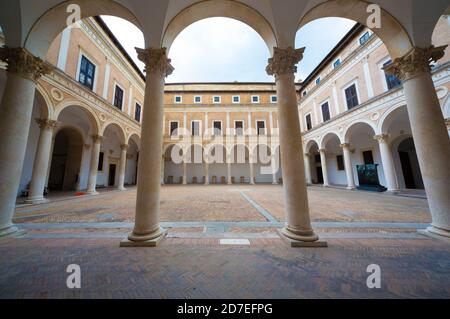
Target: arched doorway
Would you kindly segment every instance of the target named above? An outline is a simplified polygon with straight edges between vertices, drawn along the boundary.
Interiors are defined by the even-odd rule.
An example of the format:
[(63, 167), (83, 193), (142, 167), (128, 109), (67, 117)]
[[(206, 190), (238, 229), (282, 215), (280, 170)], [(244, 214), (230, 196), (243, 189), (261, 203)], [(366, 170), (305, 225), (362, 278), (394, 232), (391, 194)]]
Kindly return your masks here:
[(78, 190), (80, 183), (80, 170), (83, 151), (83, 137), (75, 128), (69, 127), (65, 127), (58, 132), (55, 137), (52, 155), (49, 178), (48, 185), (49, 190), (54, 191), (67, 190)]
[(397, 148), (401, 170), (400, 185), (407, 189), (424, 189), (424, 186), (421, 173), (413, 139), (412, 137), (408, 137), (400, 142)]

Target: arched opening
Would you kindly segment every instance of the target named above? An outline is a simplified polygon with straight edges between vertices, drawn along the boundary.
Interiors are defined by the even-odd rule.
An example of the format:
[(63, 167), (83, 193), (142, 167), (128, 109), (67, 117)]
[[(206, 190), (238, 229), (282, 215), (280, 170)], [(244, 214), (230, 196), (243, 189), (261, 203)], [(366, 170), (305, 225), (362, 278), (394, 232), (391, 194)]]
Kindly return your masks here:
[(263, 183), (268, 184), (273, 182), (272, 156), (272, 151), (271, 147), (265, 144), (258, 144), (253, 150), (254, 173), (255, 175), (255, 183)]
[(187, 184), (203, 184), (205, 183), (204, 160), (203, 162), (204, 157), (204, 153), (203, 146), (198, 144), (195, 144), (190, 146), (187, 152), (187, 162), (186, 166), (187, 170)]
[(80, 170), (84, 146), (82, 134), (75, 128), (71, 127), (64, 127), (58, 131), (55, 137), (54, 142), (48, 184), (49, 191), (69, 191), (80, 190)]
[(307, 158), (309, 161), (311, 171), (311, 175), (312, 183), (315, 184), (323, 184), (324, 180), (323, 177), (323, 173), (321, 165), (321, 160), (319, 150), (319, 145), (316, 141), (310, 140), (307, 144), (305, 148), (305, 153), (308, 154)]
[(322, 140), (321, 144), (321, 148), (326, 150), (325, 154), (326, 158), (327, 168), (328, 177), (330, 185), (344, 186), (347, 185), (347, 182), (344, 162), (343, 151), (340, 145), (342, 144), (340, 140), (339, 136), (334, 133), (327, 133)]
[(128, 142), (127, 159), (125, 177), (125, 185), (127, 186), (132, 185), (136, 185), (137, 183), (138, 163), (139, 157), (140, 141), (140, 137), (135, 134), (130, 137)]
[(246, 184), (250, 183), (250, 171), (249, 150), (247, 146), (242, 144), (237, 145), (233, 146), (230, 156), (231, 164), (231, 184)]
[(118, 186), (120, 161), (121, 150), (121, 146), (125, 144), (125, 136), (123, 131), (119, 124), (115, 123), (107, 125), (103, 133), (103, 137), (100, 152), (100, 158), (99, 169), (97, 177), (97, 182), (98, 188), (106, 187), (115, 188)]
[(184, 154), (183, 150), (180, 146), (176, 144), (172, 144), (167, 147), (164, 153), (164, 183), (169, 185), (174, 184), (183, 184), (183, 160)]
[(220, 144), (215, 144), (207, 147), (205, 149), (206, 158), (209, 164), (209, 172), (210, 184), (227, 184), (227, 151), (225, 146)]
[(419, 189), (423, 190), (424, 186), (421, 173), (415, 148), (414, 141), (412, 137), (401, 137), (393, 143), (394, 149), (396, 153), (394, 156), (394, 161), (398, 169), (397, 177), (398, 179), (400, 189)]

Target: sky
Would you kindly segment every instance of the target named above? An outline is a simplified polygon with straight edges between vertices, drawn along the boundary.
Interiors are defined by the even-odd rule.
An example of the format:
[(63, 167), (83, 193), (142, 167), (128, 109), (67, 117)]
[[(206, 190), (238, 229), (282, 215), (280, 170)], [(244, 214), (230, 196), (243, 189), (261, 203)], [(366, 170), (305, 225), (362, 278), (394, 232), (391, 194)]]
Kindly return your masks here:
[[(273, 77), (268, 76), (265, 71), (269, 56), (269, 51), (263, 40), (256, 31), (244, 23), (228, 18), (210, 18), (194, 23), (181, 32), (175, 40), (170, 50), (169, 55), (175, 68), (174, 73), (166, 79), (166, 83), (193, 82), (266, 82), (274, 81)], [(355, 22), (340, 18), (324, 18), (307, 24), (297, 32), (296, 43), (296, 48), (306, 47), (304, 57), (298, 66), (297, 80), (304, 80), (311, 72), (353, 26)], [(137, 59), (135, 47), (144, 48), (144, 39), (141, 31), (132, 24), (119, 18), (107, 16), (102, 16), (104, 20), (113, 33), (140, 68), (144, 68), (143, 63)]]

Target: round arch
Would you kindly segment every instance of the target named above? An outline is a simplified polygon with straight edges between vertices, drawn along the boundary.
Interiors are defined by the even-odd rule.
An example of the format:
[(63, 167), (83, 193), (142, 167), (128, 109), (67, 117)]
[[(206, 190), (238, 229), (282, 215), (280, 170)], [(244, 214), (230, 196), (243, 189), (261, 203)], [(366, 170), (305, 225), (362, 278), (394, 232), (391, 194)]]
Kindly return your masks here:
[(398, 104), (384, 113), (380, 119), (377, 129), (376, 134), (387, 134), (390, 126), (395, 118), (406, 109), (407, 105), (403, 102)]
[(273, 48), (277, 46), (277, 39), (274, 30), (268, 21), (256, 10), (242, 3), (231, 0), (206, 0), (194, 4), (186, 8), (173, 18), (165, 28), (162, 41), (162, 47), (166, 47), (169, 54), (172, 45), (177, 36), (188, 26), (196, 22), (207, 18), (218, 17), (222, 17), (234, 19), (242, 22), (253, 28), (262, 38), (266, 44), (271, 54), (273, 53)]
[(347, 127), (343, 134), (345, 143), (349, 143), (350, 141), (350, 137), (354, 130), (361, 127), (362, 126), (369, 126), (373, 131), (374, 135), (376, 135), (377, 130), (376, 125), (372, 122), (368, 120), (362, 120), (363, 119), (353, 122), (349, 125)]
[(48, 50), (54, 39), (68, 26), (67, 21), (69, 14), (67, 11), (69, 5), (78, 5), (80, 9), (80, 20), (90, 17), (105, 15), (115, 16), (126, 20), (132, 23), (142, 31), (141, 24), (135, 15), (127, 8), (116, 1), (108, 0), (98, 0), (94, 1), (88, 0), (68, 0), (60, 3), (47, 11), (36, 21), (27, 35), (24, 43), (24, 47), (33, 54), (41, 58), (45, 59)]
[(42, 97), (44, 101), (45, 106), (42, 111), (45, 112), (41, 115), (44, 115), (46, 119), (53, 118), (54, 108), (55, 110), (54, 104), (50, 95), (47, 91), (42, 85), (42, 84), (38, 82), (36, 86), (36, 90)]
[(450, 94), (445, 101), (444, 103), (443, 110), (444, 119), (446, 119), (450, 118)]
[(132, 142), (134, 142), (138, 148), (139, 149), (140, 147), (141, 137), (138, 133), (134, 133), (127, 137), (127, 143), (125, 143), (129, 145)]
[(318, 144), (322, 150), (323, 149), (326, 148), (327, 143), (334, 138), (337, 138), (340, 144), (342, 144), (342, 142), (341, 138), (338, 133), (332, 132), (328, 132), (322, 137), (319, 144)]
[[(326, 1), (314, 7), (303, 16), (300, 21), (297, 30), (299, 29), (308, 23), (321, 18), (336, 17), (349, 19), (357, 22), (363, 25), (368, 25), (366, 20), (368, 17), (367, 8), (370, 3), (362, 0), (348, 0), (344, 1), (340, 0), (329, 0), (331, 1)], [(383, 9), (381, 9), (381, 23), (383, 27), (378, 29), (371, 29), (383, 42), (386, 46), (391, 56), (392, 60), (403, 56), (413, 48), (412, 42), (408, 34), (403, 27), (393, 16)]]
[(310, 151), (313, 146), (317, 146), (317, 149), (321, 148), (319, 147), (320, 143), (313, 139), (312, 139), (308, 141), (307, 141), (305, 145), (305, 151), (306, 153), (310, 153)]
[(91, 109), (89, 106), (76, 100), (67, 100), (69, 101), (64, 101), (60, 104), (55, 107), (55, 111), (53, 113), (53, 120), (58, 120), (58, 119), (63, 112), (65, 110), (70, 107), (80, 108), (88, 117), (90, 121), (92, 126), (93, 134), (99, 134), (101, 125), (100, 121), (96, 115)]
[(126, 144), (126, 136), (124, 131), (120, 125), (116, 122), (112, 121), (109, 121), (104, 125), (100, 135), (103, 136), (108, 129), (111, 129), (119, 135), (121, 145), (122, 144)]
[[(244, 164), (249, 162), (250, 158), (250, 149), (247, 145), (243, 144), (235, 144), (228, 150), (229, 158), (230, 158), (232, 163), (235, 164)], [(242, 155), (244, 155), (244, 158), (242, 158)]]

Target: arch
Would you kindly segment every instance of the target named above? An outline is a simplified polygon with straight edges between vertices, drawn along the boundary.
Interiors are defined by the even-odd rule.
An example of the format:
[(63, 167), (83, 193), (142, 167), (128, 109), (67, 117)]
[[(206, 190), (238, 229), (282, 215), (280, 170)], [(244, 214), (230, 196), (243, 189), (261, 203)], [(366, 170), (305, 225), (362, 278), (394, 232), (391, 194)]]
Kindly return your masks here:
[(316, 146), (318, 150), (320, 147), (319, 148), (320, 143), (313, 139), (312, 139), (308, 141), (307, 141), (305, 145), (305, 151), (306, 153), (310, 153), (311, 148), (314, 146)]
[(126, 136), (124, 131), (120, 125), (117, 122), (111, 121), (107, 122), (103, 127), (104, 127), (100, 134), (101, 136), (105, 136), (104, 135), (109, 128), (111, 128), (116, 134), (117, 132), (121, 144), (126, 144)]
[[(367, 12), (367, 8), (370, 3), (362, 0), (329, 0), (331, 1), (326, 1), (314, 7), (305, 14), (300, 21), (297, 30), (299, 29), (308, 23), (321, 18), (334, 17), (346, 18), (360, 23), (366, 26), (367, 22), (366, 20), (369, 15)], [(383, 27), (378, 29), (371, 29), (383, 42), (386, 46), (391, 56), (392, 60), (403, 56), (413, 48), (412, 42), (408, 34), (401, 24), (389, 13), (383, 9), (381, 9), (381, 22)]]
[[(234, 144), (229, 151), (229, 158), (231, 159), (231, 163), (236, 164), (244, 164), (249, 162), (250, 158), (250, 150), (248, 146), (244, 144)], [(244, 153), (243, 159), (242, 156), (242, 152)]]
[(53, 117), (54, 109), (54, 104), (50, 95), (40, 82), (37, 82), (36, 86), (36, 90), (42, 97), (45, 103), (44, 102), (45, 106), (42, 111), (44, 112), (45, 118), (49, 119)]
[(100, 128), (101, 126), (99, 118), (97, 116), (89, 106), (77, 100), (65, 100), (59, 104), (55, 107), (55, 111), (53, 113), (53, 120), (58, 120), (58, 119), (63, 112), (65, 110), (70, 107), (80, 108), (88, 117), (90, 120), (92, 126), (93, 134), (99, 134), (100, 132)]
[[(227, 158), (228, 152), (227, 147), (223, 144), (219, 144), (215, 143), (217, 144), (212, 144), (204, 146), (204, 154), (205, 158), (210, 164), (215, 163), (222, 164), (227, 162)], [(223, 154), (217, 153), (217, 149), (221, 149), (221, 152), (223, 152)], [(218, 156), (222, 156), (219, 159)], [(219, 160), (219, 162), (216, 161)]]
[(196, 164), (202, 164), (204, 160), (204, 150), (203, 145), (195, 143), (188, 145), (188, 147), (184, 151), (186, 158), (187, 163)]
[(384, 113), (380, 119), (377, 130), (377, 134), (387, 134), (390, 127), (393, 121), (401, 112), (405, 111), (406, 107), (406, 103), (402, 102), (389, 109), (389, 110)]
[(132, 23), (142, 31), (141, 24), (135, 15), (129, 9), (115, 1), (107, 0), (98, 0), (94, 1), (88, 0), (72, 0), (62, 2), (46, 11), (34, 24), (27, 35), (24, 42), (24, 47), (37, 56), (44, 59), (50, 46), (53, 41), (67, 26), (67, 20), (69, 15), (66, 11), (69, 4), (73, 5), (77, 5), (81, 8), (80, 13), (81, 20), (90, 17), (105, 15), (109, 15), (119, 17)]
[(450, 117), (450, 94), (445, 101), (444, 103), (443, 110), (444, 119), (449, 119)]
[(319, 144), (321, 149), (327, 148), (326, 147), (327, 143), (334, 138), (337, 138), (340, 144), (342, 144), (341, 138), (340, 137), (338, 133), (332, 132), (328, 132), (322, 137)]
[(343, 134), (345, 143), (349, 143), (350, 141), (350, 137), (354, 130), (355, 130), (363, 126), (369, 126), (373, 131), (374, 135), (376, 135), (377, 130), (376, 125), (372, 122), (368, 120), (366, 120), (360, 119), (360, 120), (353, 122), (349, 125), (347, 127)]
[(126, 145), (127, 143), (128, 145), (132, 142), (134, 142), (138, 148), (139, 150), (141, 145), (141, 137), (139, 133), (132, 133), (127, 139)]
[(206, 0), (194, 4), (186, 8), (173, 18), (169, 23), (165, 29), (162, 41), (162, 47), (166, 47), (169, 53), (172, 45), (177, 36), (188, 26), (196, 22), (207, 18), (218, 17), (222, 17), (234, 19), (242, 22), (253, 28), (262, 38), (266, 44), (271, 54), (273, 53), (273, 48), (277, 46), (277, 41), (274, 30), (268, 21), (256, 10), (242, 3), (231, 0)]

